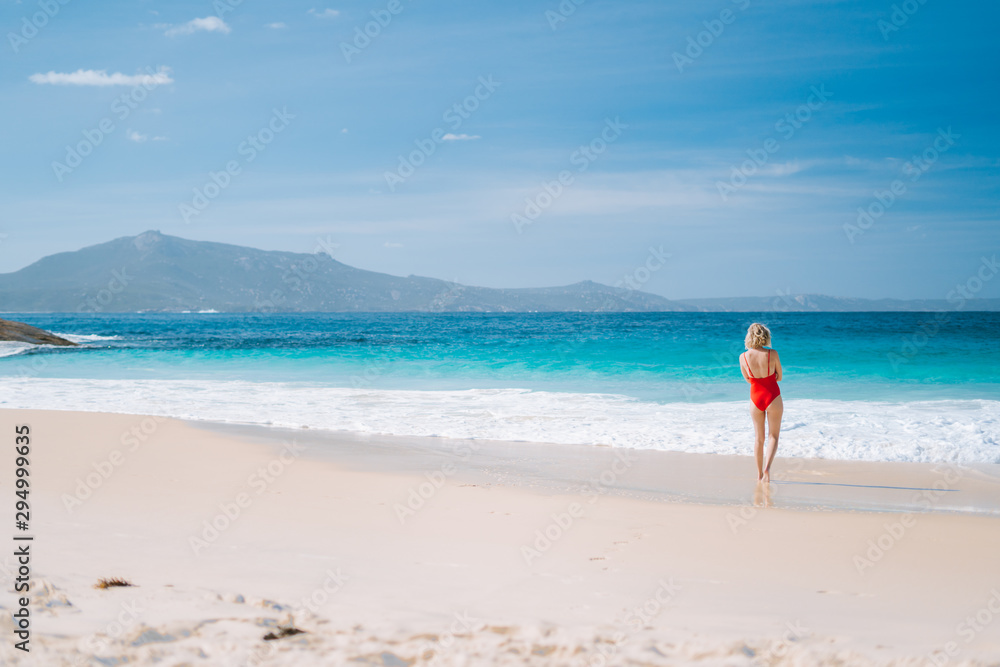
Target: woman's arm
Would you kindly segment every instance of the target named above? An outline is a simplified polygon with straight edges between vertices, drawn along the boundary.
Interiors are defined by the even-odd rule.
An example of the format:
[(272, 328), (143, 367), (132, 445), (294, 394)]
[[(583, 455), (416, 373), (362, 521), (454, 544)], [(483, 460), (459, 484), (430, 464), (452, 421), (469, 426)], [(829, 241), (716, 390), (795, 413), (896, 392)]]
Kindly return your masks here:
[(776, 351), (774, 351), (775, 363), (775, 370), (777, 375), (776, 380), (782, 380), (782, 368), (781, 364), (780, 357)]
[(740, 371), (744, 378), (747, 383), (752, 383), (748, 375), (747, 371), (744, 367), (744, 355), (741, 354), (739, 358)]

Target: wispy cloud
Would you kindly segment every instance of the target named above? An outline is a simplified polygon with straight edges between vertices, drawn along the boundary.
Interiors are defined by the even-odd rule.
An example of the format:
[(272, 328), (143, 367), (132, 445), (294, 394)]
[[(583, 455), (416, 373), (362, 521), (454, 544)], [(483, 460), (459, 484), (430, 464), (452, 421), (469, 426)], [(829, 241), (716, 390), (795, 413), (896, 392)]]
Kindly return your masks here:
[(384, 247), (389, 248), (399, 248), (403, 247), (403, 243), (392, 242), (388, 242), (388, 241), (384, 243)]
[(173, 83), (170, 67), (161, 67), (154, 73), (130, 75), (119, 73), (108, 74), (106, 70), (85, 70), (81, 69), (71, 73), (60, 73), (52, 71), (30, 75), (29, 80), (37, 84), (91, 86), (134, 86), (141, 85), (154, 86)]
[(222, 19), (216, 16), (210, 16), (203, 18), (196, 18), (186, 23), (167, 29), (165, 33), (168, 36), (187, 35), (198, 31), (230, 33), (231, 29)]
[[(143, 143), (151, 138), (147, 135), (130, 129), (127, 132), (126, 136), (128, 140), (138, 143)], [(150, 139), (153, 141), (165, 141), (169, 138), (162, 136), (155, 136)]]
[(443, 141), (461, 141), (476, 140), (481, 138), (481, 136), (477, 135), (460, 134), (446, 133), (442, 138)]
[(338, 17), (340, 15), (340, 11), (328, 8), (321, 10), (313, 8), (307, 11), (309, 14), (319, 18), (324, 18), (329, 19)]
[(797, 161), (790, 161), (792, 162), (778, 163), (763, 166), (760, 170), (761, 174), (780, 177), (795, 174), (803, 170), (807, 167)]
[(284, 29), (288, 28), (287, 24), (283, 22), (275, 22), (273, 23), (265, 24), (265, 27), (272, 29)]

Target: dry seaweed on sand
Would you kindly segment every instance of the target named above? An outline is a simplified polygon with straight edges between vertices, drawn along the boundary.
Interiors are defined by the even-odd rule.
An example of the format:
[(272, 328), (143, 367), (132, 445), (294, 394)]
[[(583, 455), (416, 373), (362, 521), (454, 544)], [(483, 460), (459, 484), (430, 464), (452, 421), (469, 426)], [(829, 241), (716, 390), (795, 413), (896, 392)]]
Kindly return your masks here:
[(270, 632), (262, 638), (266, 641), (271, 641), (286, 637), (305, 633), (305, 631), (292, 627), (285, 627), (280, 629), (276, 632), (278, 633)]

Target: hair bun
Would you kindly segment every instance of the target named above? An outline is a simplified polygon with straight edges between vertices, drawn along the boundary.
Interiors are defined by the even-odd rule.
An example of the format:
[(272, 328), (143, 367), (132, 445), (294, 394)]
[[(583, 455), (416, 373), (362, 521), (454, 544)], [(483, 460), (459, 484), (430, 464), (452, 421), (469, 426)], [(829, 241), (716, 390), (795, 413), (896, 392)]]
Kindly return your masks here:
[(771, 332), (765, 325), (755, 322), (748, 327), (745, 342), (746, 347), (756, 349), (762, 348), (770, 344), (771, 338)]

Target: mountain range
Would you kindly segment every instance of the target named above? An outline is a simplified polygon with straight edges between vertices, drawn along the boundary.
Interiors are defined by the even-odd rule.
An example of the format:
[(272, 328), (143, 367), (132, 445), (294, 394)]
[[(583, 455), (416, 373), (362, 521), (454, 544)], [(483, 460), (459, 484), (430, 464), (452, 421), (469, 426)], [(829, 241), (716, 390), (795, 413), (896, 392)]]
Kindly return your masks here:
[[(797, 295), (720, 299), (671, 300), (645, 292), (586, 281), (562, 287), (502, 289), (468, 286), (434, 278), (414, 276), (400, 277), (351, 267), (322, 252), (312, 254), (270, 251), (220, 243), (189, 240), (150, 231), (77, 250), (47, 256), (16, 272), (0, 274), (0, 312), (173, 312), (196, 311), (241, 312), (511, 312), (816, 311), (953, 310), (946, 301), (916, 301), (845, 299), (816, 295)], [(1000, 300), (977, 300), (976, 310), (1000, 310)]]

